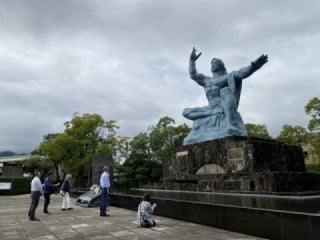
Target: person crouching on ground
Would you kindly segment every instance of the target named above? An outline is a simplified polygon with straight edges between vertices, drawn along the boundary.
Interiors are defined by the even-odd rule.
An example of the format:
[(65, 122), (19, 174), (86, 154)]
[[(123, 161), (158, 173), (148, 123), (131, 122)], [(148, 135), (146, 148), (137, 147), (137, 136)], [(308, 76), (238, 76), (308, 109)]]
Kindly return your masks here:
[(155, 202), (151, 207), (151, 205), (150, 201), (151, 197), (150, 193), (144, 193), (142, 197), (142, 200), (138, 207), (137, 218), (137, 222), (140, 223), (141, 227), (147, 227), (145, 228), (156, 226), (156, 222), (154, 220), (152, 215), (156, 206)]
[(65, 179), (62, 185), (61, 191), (65, 194), (63, 194), (62, 207), (62, 211), (68, 210), (72, 210), (70, 198), (70, 182), (72, 178), (72, 175), (68, 174)]

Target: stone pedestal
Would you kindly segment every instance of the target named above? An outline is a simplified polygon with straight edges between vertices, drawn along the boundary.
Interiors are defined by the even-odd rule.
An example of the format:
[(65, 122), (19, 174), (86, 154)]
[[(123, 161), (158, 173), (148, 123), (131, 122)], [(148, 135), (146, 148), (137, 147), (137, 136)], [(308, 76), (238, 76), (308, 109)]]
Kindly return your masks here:
[(164, 165), (163, 169), (164, 175), (164, 184), (163, 189), (181, 190), (204, 191), (251, 192), (287, 192), (320, 191), (320, 175), (306, 173), (303, 152), (301, 147), (287, 145), (276, 141), (263, 139), (234, 136), (180, 147), (173, 156), (171, 161)]
[(113, 176), (113, 160), (112, 155), (94, 155), (92, 161), (92, 184), (96, 184), (99, 185), (100, 183), (100, 175), (102, 174), (104, 165), (105, 166), (109, 166), (110, 170), (110, 179), (112, 182)]

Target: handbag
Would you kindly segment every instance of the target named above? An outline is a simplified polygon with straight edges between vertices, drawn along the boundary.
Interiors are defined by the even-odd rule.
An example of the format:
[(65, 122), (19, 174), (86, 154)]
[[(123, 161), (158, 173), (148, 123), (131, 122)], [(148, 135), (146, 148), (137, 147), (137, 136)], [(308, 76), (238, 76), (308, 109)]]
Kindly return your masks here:
[(64, 189), (65, 180), (62, 185), (59, 193), (61, 197), (62, 195), (62, 198), (65, 194), (65, 192), (61, 189)]

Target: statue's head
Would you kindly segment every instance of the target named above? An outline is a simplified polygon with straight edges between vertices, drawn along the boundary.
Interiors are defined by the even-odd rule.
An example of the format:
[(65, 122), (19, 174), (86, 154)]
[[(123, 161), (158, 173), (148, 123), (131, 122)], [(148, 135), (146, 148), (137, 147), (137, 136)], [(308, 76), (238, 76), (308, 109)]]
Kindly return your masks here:
[(224, 64), (222, 60), (217, 58), (213, 58), (211, 61), (211, 72), (214, 73), (220, 72), (222, 73), (226, 73), (226, 69)]

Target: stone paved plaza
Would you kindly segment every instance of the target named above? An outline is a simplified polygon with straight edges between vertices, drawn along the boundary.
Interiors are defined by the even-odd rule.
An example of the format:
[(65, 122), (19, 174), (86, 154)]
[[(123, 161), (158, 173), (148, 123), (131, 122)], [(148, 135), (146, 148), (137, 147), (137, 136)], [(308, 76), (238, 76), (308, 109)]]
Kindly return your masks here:
[(71, 199), (74, 209), (69, 211), (61, 211), (61, 197), (57, 195), (53, 194), (51, 203), (49, 206), (50, 215), (43, 214), (43, 199), (42, 196), (36, 214), (40, 221), (33, 222), (28, 219), (27, 214), (30, 202), (30, 195), (8, 196), (0, 196), (0, 239), (3, 240), (17, 239), (21, 240), (28, 239), (48, 240), (59, 239), (74, 239), (78, 240), (87, 239), (128, 239), (132, 240), (149, 239), (157, 240), (164, 239), (193, 239), (197, 240), (218, 239), (238, 240), (242, 239), (262, 239), (255, 237), (246, 235), (206, 226), (157, 216), (154, 217), (158, 224), (156, 227), (149, 229), (142, 228), (135, 223), (136, 216), (136, 212), (124, 209), (113, 207), (109, 207), (108, 213), (111, 216), (103, 218), (99, 217), (99, 208), (86, 208), (75, 205), (75, 199)]

